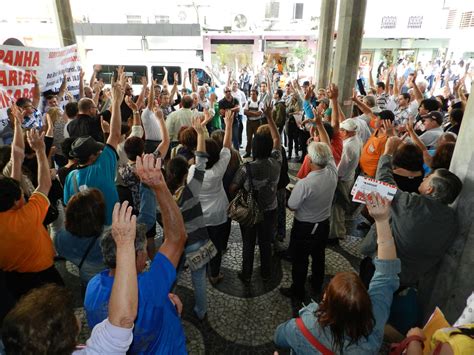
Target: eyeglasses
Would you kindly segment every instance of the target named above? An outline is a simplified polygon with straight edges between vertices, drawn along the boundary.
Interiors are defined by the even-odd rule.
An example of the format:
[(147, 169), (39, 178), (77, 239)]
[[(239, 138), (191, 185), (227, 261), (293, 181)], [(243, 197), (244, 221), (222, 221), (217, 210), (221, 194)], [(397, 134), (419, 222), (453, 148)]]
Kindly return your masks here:
[(231, 93), (231, 91), (229, 90), (227, 90), (223, 92), (227, 93)]

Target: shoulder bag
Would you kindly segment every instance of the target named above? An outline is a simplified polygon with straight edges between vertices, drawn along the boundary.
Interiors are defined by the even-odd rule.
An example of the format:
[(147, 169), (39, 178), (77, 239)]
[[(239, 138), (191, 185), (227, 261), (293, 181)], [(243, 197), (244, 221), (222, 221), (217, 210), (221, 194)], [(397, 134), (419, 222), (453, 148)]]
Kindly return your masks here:
[(258, 203), (255, 191), (253, 187), (251, 169), (249, 163), (245, 163), (247, 172), (249, 179), (249, 191), (246, 191), (244, 187), (241, 188), (233, 200), (229, 203), (228, 212), (229, 217), (244, 226), (251, 226), (263, 221), (263, 213), (258, 205)]

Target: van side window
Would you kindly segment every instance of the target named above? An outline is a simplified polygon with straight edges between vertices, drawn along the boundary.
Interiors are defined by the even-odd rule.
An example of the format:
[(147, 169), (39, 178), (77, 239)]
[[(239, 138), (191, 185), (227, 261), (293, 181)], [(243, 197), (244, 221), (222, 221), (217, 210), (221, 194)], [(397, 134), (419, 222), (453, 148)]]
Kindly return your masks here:
[[(181, 67), (177, 66), (165, 66), (168, 71), (167, 82), (168, 80), (169, 85), (173, 85), (174, 81), (174, 73), (177, 72), (179, 77), (178, 81), (178, 85), (181, 85), (182, 81)], [(152, 76), (153, 80), (157, 80), (158, 84), (161, 85), (164, 77), (164, 66), (152, 66), (151, 69)]]
[(194, 69), (196, 73), (198, 80), (198, 85), (200, 86), (206, 83), (210, 85), (212, 81), (211, 77), (202, 69), (200, 68), (189, 68), (189, 78), (191, 78), (191, 71)]
[[(127, 78), (131, 78), (133, 85), (141, 85), (141, 77), (147, 77), (147, 66), (124, 65), (124, 71)], [(116, 76), (117, 74), (116, 69), (118, 65), (101, 65), (102, 69), (98, 72), (97, 77), (98, 80), (102, 79), (106, 84), (110, 83), (112, 75)]]

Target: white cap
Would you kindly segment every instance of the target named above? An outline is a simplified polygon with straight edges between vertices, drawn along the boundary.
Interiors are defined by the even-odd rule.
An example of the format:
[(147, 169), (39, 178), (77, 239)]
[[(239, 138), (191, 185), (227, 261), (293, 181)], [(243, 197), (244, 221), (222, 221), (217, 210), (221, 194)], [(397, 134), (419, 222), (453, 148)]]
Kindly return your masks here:
[(350, 118), (349, 118), (345, 120), (340, 124), (340, 128), (345, 130), (346, 131), (351, 132), (356, 131), (358, 130), (358, 126), (356, 121), (354, 119)]

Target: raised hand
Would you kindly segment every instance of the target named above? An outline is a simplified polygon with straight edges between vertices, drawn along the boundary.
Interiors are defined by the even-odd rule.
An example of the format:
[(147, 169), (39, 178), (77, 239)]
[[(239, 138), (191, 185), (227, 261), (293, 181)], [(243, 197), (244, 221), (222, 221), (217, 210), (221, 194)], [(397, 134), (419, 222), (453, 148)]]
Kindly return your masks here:
[(138, 111), (138, 107), (136, 103), (134, 102), (130, 96), (125, 96), (127, 97), (124, 97), (125, 102), (130, 109), (134, 111)]
[(105, 133), (110, 133), (110, 124), (108, 122), (104, 120), (102, 116), (100, 118), (101, 128), (104, 134)]
[(386, 135), (390, 137), (395, 135), (395, 129), (392, 122), (389, 120), (383, 120), (381, 129)]
[(202, 123), (199, 117), (193, 117), (192, 122), (193, 127), (196, 131), (198, 135), (203, 135), (204, 133), (204, 128)]
[(399, 137), (391, 136), (393, 137), (389, 137), (387, 141), (385, 146), (385, 150), (384, 154), (393, 155), (401, 144), (403, 144), (403, 142)]
[(143, 87), (149, 86), (148, 85), (148, 81), (146, 76), (142, 76), (141, 79), (141, 83)]
[(234, 118), (234, 115), (232, 111), (230, 110), (225, 111), (224, 120), (226, 127), (228, 126), (232, 127)]
[(366, 203), (367, 208), (369, 213), (375, 220), (377, 222), (387, 221), (390, 216), (390, 202), (387, 198), (382, 198), (380, 193), (372, 193), (365, 195)]
[(117, 68), (117, 76), (116, 81), (112, 76), (112, 88), (111, 92), (113, 101), (122, 102), (124, 97), (125, 91), (126, 79), (123, 66), (121, 66)]
[(356, 101), (358, 101), (357, 92), (353, 87), (352, 91), (352, 95), (351, 100), (355, 102)]
[(117, 247), (124, 245), (129, 245), (130, 243), (134, 243), (136, 235), (136, 216), (132, 214), (132, 207), (128, 205), (128, 201), (126, 201), (121, 204), (120, 203), (116, 203), (113, 210), (112, 219), (112, 235)]
[(322, 115), (319, 111), (318, 112), (319, 108), (315, 109), (316, 108), (312, 108), (313, 113), (314, 117), (314, 120), (318, 126), (319, 125), (322, 124)]
[(40, 151), (45, 150), (45, 145), (44, 140), (45, 132), (39, 133), (36, 129), (32, 129), (32, 130), (27, 131), (27, 140), (30, 146), (35, 152), (39, 152)]
[(153, 154), (146, 154), (142, 157), (138, 156), (136, 160), (136, 170), (137, 174), (142, 182), (152, 188), (161, 187), (166, 186), (165, 180), (162, 174), (161, 167), (161, 158), (155, 159)]
[(331, 83), (328, 87), (326, 91), (327, 95), (330, 100), (337, 99), (338, 97), (338, 87), (333, 83)]
[(11, 108), (11, 112), (14, 118), (14, 125), (19, 124), (20, 124), (20, 128), (24, 118), (24, 110), (15, 104), (12, 104)]
[(176, 85), (179, 81), (179, 74), (178, 72), (174, 72), (173, 75), (174, 83), (176, 83)]

